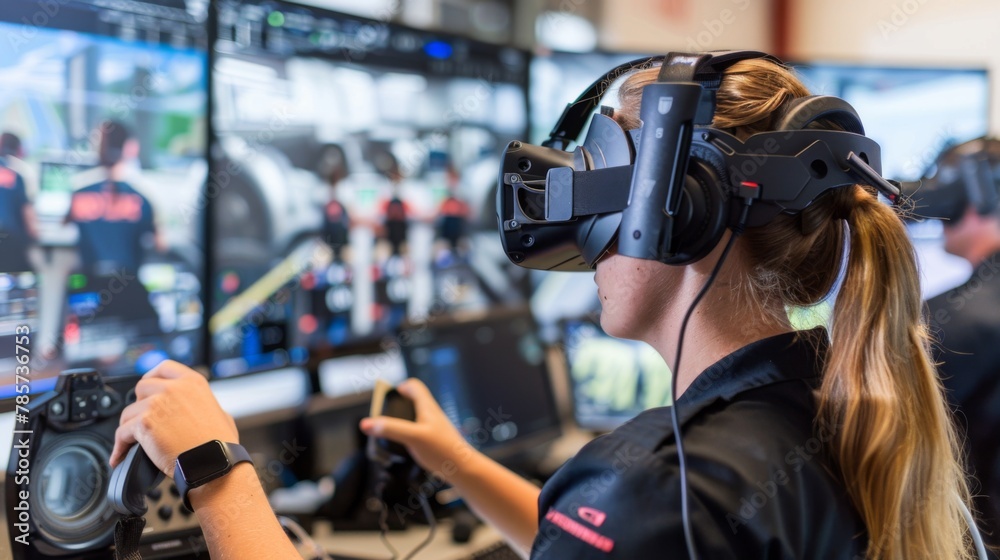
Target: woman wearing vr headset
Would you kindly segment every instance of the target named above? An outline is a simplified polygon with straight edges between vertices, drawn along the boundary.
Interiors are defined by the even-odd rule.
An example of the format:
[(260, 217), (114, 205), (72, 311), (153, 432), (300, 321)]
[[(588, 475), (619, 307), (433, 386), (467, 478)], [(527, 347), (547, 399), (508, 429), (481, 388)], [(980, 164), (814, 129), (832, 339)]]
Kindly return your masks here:
[[(687, 469), (685, 491), (668, 409), (653, 409), (587, 446), (540, 489), (472, 449), (450, 422), (423, 384), (411, 379), (398, 388), (415, 403), (417, 422), (386, 418), (364, 419), (364, 432), (403, 442), (420, 465), (454, 485), (477, 513), (503, 533), (513, 546), (534, 558), (655, 558), (697, 556), (703, 558), (962, 559), (972, 557), (961, 505), (969, 500), (955, 435), (928, 350), (914, 253), (898, 215), (869, 189), (855, 185), (830, 190), (796, 214), (780, 214), (764, 226), (750, 227), (730, 245), (731, 230), (704, 258), (680, 267), (624, 256), (613, 247), (596, 264), (603, 328), (611, 335), (649, 342), (669, 364), (676, 364), (681, 324), (711, 276), (716, 280), (690, 316), (676, 378)], [(137, 439), (168, 475), (176, 455), (211, 438), (236, 442), (236, 430), (214, 402), (201, 377), (168, 362), (139, 382), (139, 401), (124, 412), (113, 462)], [(245, 517), (225, 514), (227, 499), (268, 509), (251, 468), (192, 491), (191, 498), (216, 557), (291, 557), (275, 523), (256, 512)], [(712, 126), (741, 138), (772, 129), (786, 104), (809, 93), (788, 69), (768, 59), (754, 58), (728, 66), (721, 78)], [(620, 88), (621, 108), (614, 116), (624, 129), (637, 128), (643, 87), (657, 80), (658, 67), (636, 70)], [(839, 284), (829, 336), (823, 328), (794, 333), (785, 309), (819, 302)]]

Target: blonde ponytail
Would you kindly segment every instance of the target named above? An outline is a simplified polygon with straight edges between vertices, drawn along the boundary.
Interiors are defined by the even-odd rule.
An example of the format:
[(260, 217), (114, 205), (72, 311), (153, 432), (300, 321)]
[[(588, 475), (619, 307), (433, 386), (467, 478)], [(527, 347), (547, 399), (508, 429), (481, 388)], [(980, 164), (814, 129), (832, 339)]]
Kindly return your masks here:
[(968, 500), (957, 437), (928, 348), (928, 335), (921, 313), (921, 297), (915, 253), (902, 224), (893, 211), (859, 186), (853, 188), (849, 199), (850, 248), (846, 275), (833, 311), (832, 339), (819, 398), (819, 421), (839, 427), (830, 449), (847, 489), (869, 530), (868, 560), (927, 558), (947, 560), (969, 558), (969, 546), (958, 499)]

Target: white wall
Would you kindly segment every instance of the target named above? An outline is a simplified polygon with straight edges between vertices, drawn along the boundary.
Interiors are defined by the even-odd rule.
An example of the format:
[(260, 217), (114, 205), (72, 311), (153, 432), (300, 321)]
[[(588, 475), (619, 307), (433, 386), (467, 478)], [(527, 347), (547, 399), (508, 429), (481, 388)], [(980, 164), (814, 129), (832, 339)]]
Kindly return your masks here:
[[(662, 54), (672, 50), (711, 50), (733, 48), (768, 50), (772, 48), (771, 0), (604, 0), (599, 21), (599, 42), (602, 49), (610, 50)], [(594, 0), (564, 0), (563, 7), (578, 2)]]
[[(908, 65), (987, 67), (992, 74), (1000, 72), (1000, 2), (994, 0), (839, 0), (799, 0), (792, 2), (790, 52), (795, 59), (820, 59)], [(1000, 133), (1000, 83), (991, 77), (993, 87), (991, 105), (991, 133)]]

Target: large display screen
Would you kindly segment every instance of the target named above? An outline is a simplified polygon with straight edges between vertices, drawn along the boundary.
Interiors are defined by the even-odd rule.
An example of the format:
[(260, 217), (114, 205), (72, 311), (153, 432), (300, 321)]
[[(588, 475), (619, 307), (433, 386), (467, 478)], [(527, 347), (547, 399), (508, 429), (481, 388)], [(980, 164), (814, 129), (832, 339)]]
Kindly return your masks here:
[[(167, 357), (190, 364), (203, 363), (202, 275), (203, 268), (201, 199), (206, 176), (207, 70), (206, 7), (203, 2), (113, 2), (63, 0), (44, 11), (37, 2), (6, 2), (0, 13), (0, 209), (0, 371), (14, 371), (14, 334), (20, 326), (29, 328), (33, 391), (49, 388), (60, 369), (95, 366), (108, 375), (145, 372)], [(0, 397), (15, 390), (0, 379)]]
[(493, 196), (500, 153), (510, 140), (523, 139), (527, 126), (526, 94), (528, 57), (524, 52), (282, 2), (221, 0), (218, 4), (218, 39), (214, 46), (213, 84), (215, 145), (209, 193), (213, 200), (212, 371), (222, 377), (305, 362), (348, 346), (369, 343), (407, 321), (420, 320), (454, 310), (482, 309), (522, 301), (496, 239)]
[(924, 175), (939, 153), (946, 147), (984, 135), (988, 130), (990, 85), (986, 70), (980, 69), (882, 67), (817, 62), (795, 65), (796, 70), (809, 89), (815, 94), (833, 95), (844, 98), (857, 110), (865, 126), (866, 133), (881, 145), (883, 173), (886, 177), (898, 180), (918, 180)]

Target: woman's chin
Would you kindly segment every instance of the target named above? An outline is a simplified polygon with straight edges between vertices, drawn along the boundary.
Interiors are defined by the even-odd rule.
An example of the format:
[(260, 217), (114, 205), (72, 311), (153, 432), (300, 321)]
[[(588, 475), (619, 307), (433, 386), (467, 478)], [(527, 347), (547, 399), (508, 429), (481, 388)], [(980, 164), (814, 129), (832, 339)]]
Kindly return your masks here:
[(625, 333), (622, 325), (616, 319), (615, 315), (606, 309), (602, 309), (600, 316), (600, 326), (605, 333), (616, 338), (628, 338)]

